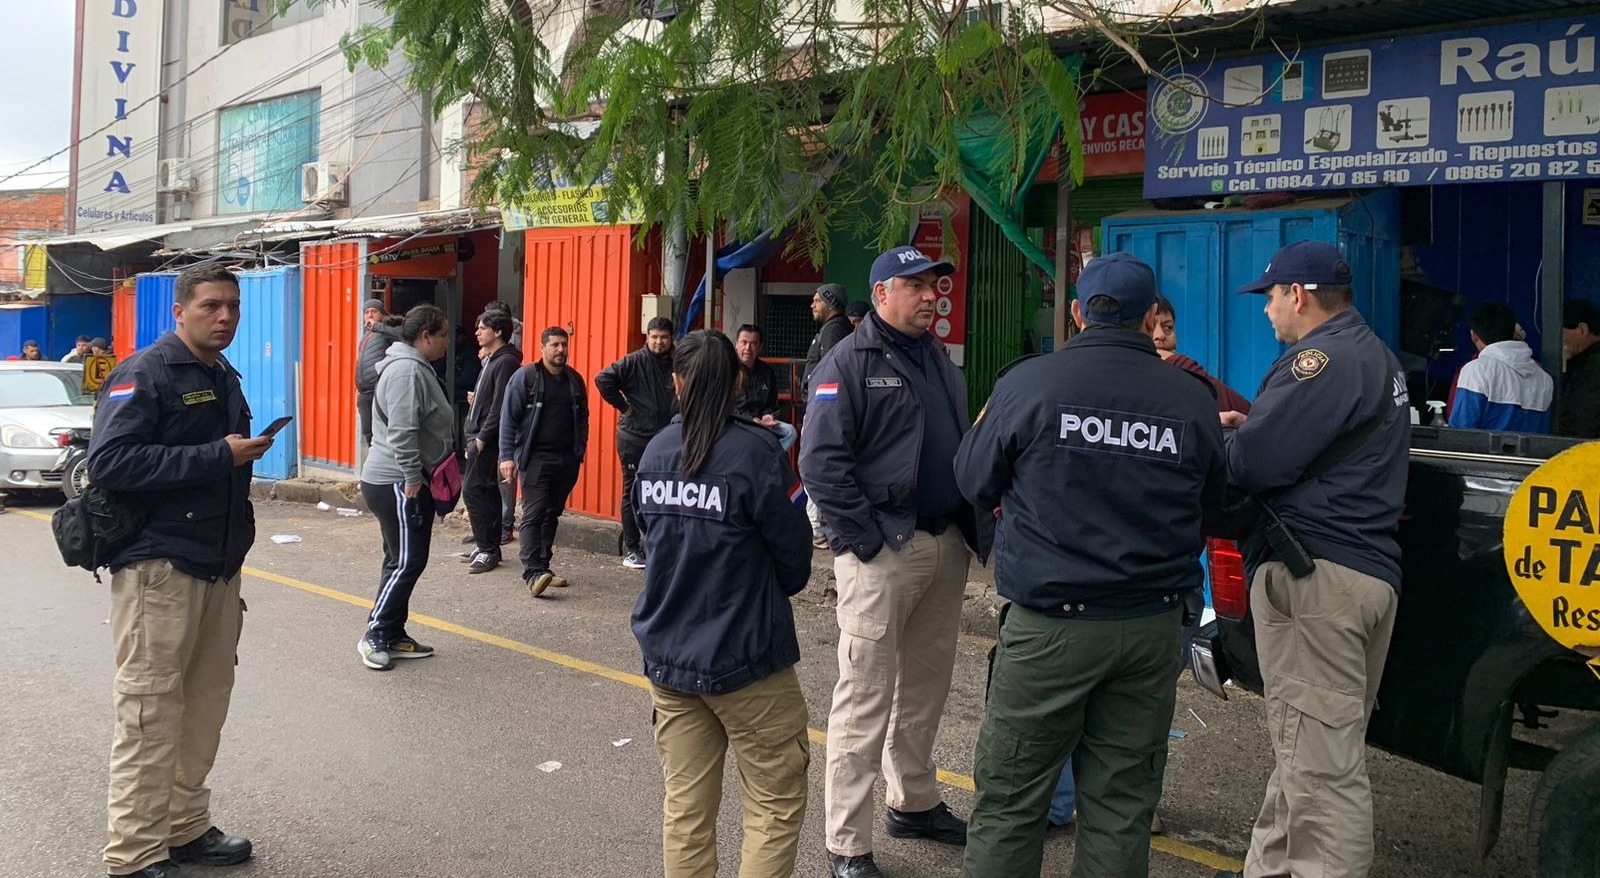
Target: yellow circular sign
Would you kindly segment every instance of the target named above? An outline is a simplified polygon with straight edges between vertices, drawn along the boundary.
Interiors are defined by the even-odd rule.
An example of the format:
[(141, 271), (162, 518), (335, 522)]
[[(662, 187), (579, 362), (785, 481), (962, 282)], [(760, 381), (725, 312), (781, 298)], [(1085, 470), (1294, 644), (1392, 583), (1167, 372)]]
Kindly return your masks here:
[(1600, 677), (1600, 442), (1589, 442), (1564, 451), (1537, 468), (1522, 483), (1512, 497), (1504, 522), (1504, 559), (1513, 585), (1536, 622), (1558, 642), (1592, 657), (1590, 667)]
[(84, 367), (83, 384), (85, 392), (95, 393), (102, 387), (110, 372), (117, 362), (114, 356), (92, 355), (85, 358), (83, 363)]

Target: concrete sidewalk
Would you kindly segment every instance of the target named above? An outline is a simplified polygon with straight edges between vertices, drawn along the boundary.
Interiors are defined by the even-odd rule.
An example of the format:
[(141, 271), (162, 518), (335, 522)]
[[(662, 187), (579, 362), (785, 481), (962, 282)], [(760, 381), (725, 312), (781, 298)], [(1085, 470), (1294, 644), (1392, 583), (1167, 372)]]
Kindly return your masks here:
[[(333, 509), (353, 508), (369, 514), (357, 482), (299, 478), (279, 481), (259, 479), (251, 485), (254, 499), (310, 504), (324, 503)], [(961, 633), (993, 639), (996, 635), (999, 608), (1005, 601), (994, 592), (993, 568), (974, 565), (969, 570), (961, 622)], [(564, 515), (557, 539), (558, 545), (604, 556), (620, 556), (621, 526), (615, 521), (569, 512)], [(813, 572), (807, 588), (797, 599), (824, 607), (833, 607), (835, 598), (832, 556), (827, 550), (814, 552), (812, 562)], [(459, 507), (442, 521), (442, 532), (460, 537), (469, 532), (463, 508)]]

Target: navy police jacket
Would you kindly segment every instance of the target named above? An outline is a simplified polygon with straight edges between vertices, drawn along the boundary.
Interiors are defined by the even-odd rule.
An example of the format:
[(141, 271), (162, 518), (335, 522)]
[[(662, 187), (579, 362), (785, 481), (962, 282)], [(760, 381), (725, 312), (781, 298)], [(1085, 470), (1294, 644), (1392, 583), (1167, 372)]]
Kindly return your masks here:
[[(839, 556), (848, 551), (870, 562), (885, 545), (898, 552), (911, 538), (916, 524), (916, 488), (924, 425), (923, 407), (906, 362), (872, 319), (865, 320), (824, 357), (812, 378), (798, 465), (809, 496), (820, 510), (830, 548)], [(943, 344), (936, 340), (927, 354), (927, 369), (939, 369), (961, 432), (967, 432), (969, 420), (965, 381)], [(957, 522), (968, 544), (982, 560), (986, 559), (992, 532), (987, 515), (974, 518), (969, 507)]]
[(997, 591), (1014, 602), (1045, 613), (1093, 618), (1127, 618), (1177, 607), (1185, 593), (1202, 585), (1203, 508), (1220, 504), (1225, 485), (1222, 437), (1214, 396), (1206, 381), (1162, 361), (1148, 335), (1117, 327), (1095, 327), (1076, 336), (1057, 352), (1018, 362), (1002, 377), (973, 430), (964, 439), (954, 465), (958, 486), (978, 510), (1001, 510), (995, 542)]
[(222, 358), (216, 367), (205, 366), (173, 331), (168, 331), (153, 344), (114, 367), (98, 396), (88, 458), (88, 476), (97, 486), (126, 496), (149, 517), (145, 530), (110, 562), (113, 572), (141, 559), (167, 558), (179, 572), (202, 579), (230, 578), (240, 570), (255, 537), (255, 522), (249, 494), (253, 466), (234, 466), (233, 454), (224, 438), (229, 434), (250, 435), (250, 413), (236, 371)]
[(799, 650), (789, 598), (804, 588), (811, 571), (810, 524), (796, 501), (802, 496), (799, 483), (771, 430), (732, 418), (700, 472), (691, 478), (682, 476), (678, 465), (683, 441), (681, 420), (676, 418), (646, 446), (635, 483), (635, 507), (644, 517), (647, 560), (645, 584), (632, 616), (632, 629), (641, 649), (645, 674), (654, 684), (673, 691), (716, 695), (738, 690), (798, 662)]
[[(1396, 535), (1406, 493), (1410, 430), (1409, 397), (1404, 374), (1395, 356), (1354, 309), (1346, 309), (1306, 335), (1270, 366), (1245, 423), (1225, 431), (1229, 482), (1260, 496), (1286, 521), (1309, 553), (1400, 587), (1400, 551)], [(1307, 473), (1308, 468), (1338, 437), (1356, 431), (1375, 418), (1382, 418), (1363, 443), (1320, 474)], [(1245, 541), (1244, 554), (1251, 577), (1262, 562), (1273, 559), (1260, 530)]]

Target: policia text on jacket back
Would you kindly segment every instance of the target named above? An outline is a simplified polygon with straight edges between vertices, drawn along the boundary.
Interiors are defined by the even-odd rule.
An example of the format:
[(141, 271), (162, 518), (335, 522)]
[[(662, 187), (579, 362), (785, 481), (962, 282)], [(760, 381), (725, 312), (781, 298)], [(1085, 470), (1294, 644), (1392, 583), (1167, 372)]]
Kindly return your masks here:
[(991, 671), (987, 711), (975, 757), (976, 792), (963, 873), (970, 878), (1018, 878), (1040, 874), (1048, 801), (1069, 755), (1076, 759), (1079, 823), (1074, 874), (1080, 878), (1117, 878), (1147, 874), (1149, 829), (1161, 789), (1178, 672), (1184, 597), (1202, 585), (1202, 506), (1221, 500), (1224, 468), (1221, 432), (1212, 389), (1204, 380), (1162, 362), (1150, 337), (1156, 322), (1156, 283), (1149, 267), (1122, 253), (1097, 258), (1082, 272), (1073, 314), (1089, 328), (1055, 353), (1019, 363), (1001, 378), (985, 411), (962, 443), (954, 465), (959, 488), (981, 513), (1000, 509), (995, 553), (997, 590), (1012, 602), (1004, 613)]
[(210, 824), (208, 778), (230, 702), (243, 614), (239, 573), (256, 534), (249, 493), (253, 465), (272, 445), (271, 437), (250, 438), (250, 415), (237, 373), (221, 355), (238, 330), (241, 300), (237, 281), (228, 269), (214, 264), (187, 269), (176, 279), (173, 312), (177, 328), (115, 368), (99, 394), (88, 464), (93, 483), (138, 504), (148, 516), (145, 531), (111, 560), (111, 624), (118, 664), (114, 688), (116, 724), (111, 758), (108, 835), (104, 859), (109, 874), (165, 878), (175, 861), (227, 866), (251, 857), (250, 841), (223, 833)]

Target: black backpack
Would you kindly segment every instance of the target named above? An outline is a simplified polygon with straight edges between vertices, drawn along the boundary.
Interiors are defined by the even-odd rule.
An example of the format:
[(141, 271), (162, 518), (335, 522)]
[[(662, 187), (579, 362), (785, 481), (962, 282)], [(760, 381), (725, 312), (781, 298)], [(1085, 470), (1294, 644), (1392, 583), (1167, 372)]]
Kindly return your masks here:
[(94, 573), (97, 583), (101, 580), (97, 569), (104, 567), (135, 539), (145, 526), (144, 516), (129, 504), (110, 492), (90, 484), (78, 497), (67, 501), (52, 514), (52, 530), (59, 550), (65, 563)]

